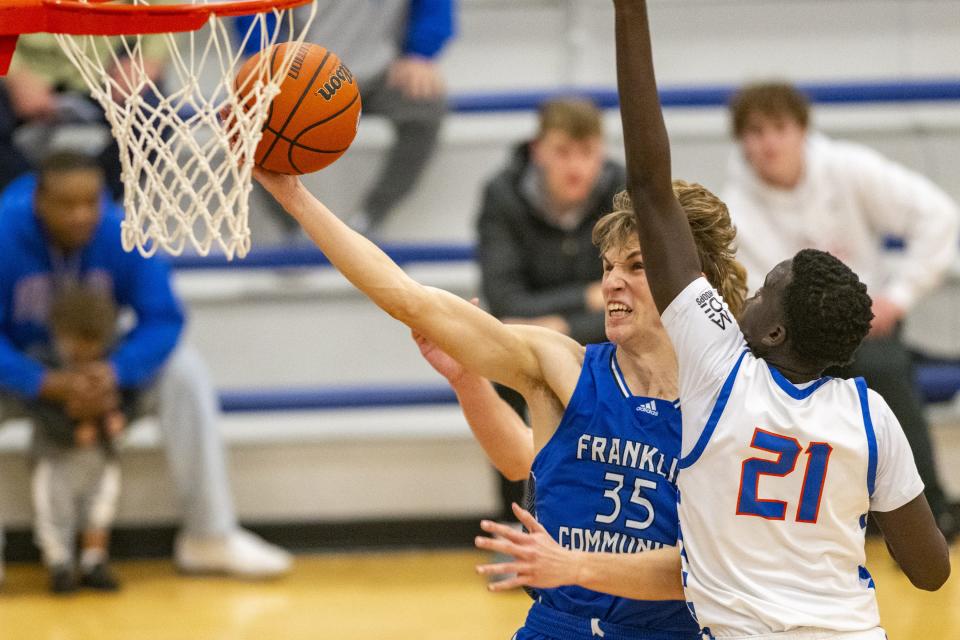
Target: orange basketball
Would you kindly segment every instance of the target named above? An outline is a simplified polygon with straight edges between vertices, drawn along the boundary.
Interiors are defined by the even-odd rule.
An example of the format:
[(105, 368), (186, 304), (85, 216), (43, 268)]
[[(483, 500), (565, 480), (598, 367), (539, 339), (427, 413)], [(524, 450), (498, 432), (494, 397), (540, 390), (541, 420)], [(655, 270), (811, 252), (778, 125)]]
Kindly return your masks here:
[[(318, 45), (304, 43), (299, 45), (289, 69), (269, 108), (255, 156), (255, 164), (268, 170), (286, 174), (304, 174), (320, 170), (337, 160), (349, 147), (355, 137), (361, 112), (361, 101), (356, 80), (337, 55)], [(235, 81), (235, 88), (241, 98), (253, 83), (247, 83), (247, 76), (253, 72), (259, 55), (269, 55), (271, 75), (282, 65), (288, 42), (270, 47), (250, 58), (238, 71)]]

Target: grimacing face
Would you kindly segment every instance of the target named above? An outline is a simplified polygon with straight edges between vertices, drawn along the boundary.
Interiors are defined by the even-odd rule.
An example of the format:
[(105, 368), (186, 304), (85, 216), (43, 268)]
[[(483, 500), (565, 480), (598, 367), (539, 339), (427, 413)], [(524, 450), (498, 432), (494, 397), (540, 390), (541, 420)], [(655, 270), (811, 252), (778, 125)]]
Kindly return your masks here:
[(772, 347), (764, 341), (778, 325), (784, 326), (783, 300), (786, 288), (792, 280), (792, 258), (778, 264), (768, 273), (762, 286), (749, 298), (745, 301), (739, 322), (740, 326), (748, 345), (757, 357), (763, 357)]
[(591, 194), (599, 177), (605, 158), (605, 148), (602, 136), (592, 136), (582, 139), (575, 139), (565, 132), (558, 130), (549, 130), (531, 144), (532, 161), (541, 170), (550, 201), (561, 207), (572, 207), (584, 202)]
[(89, 168), (80, 168), (68, 170), (48, 172), (42, 179), (36, 193), (35, 206), (39, 217), (52, 242), (61, 249), (68, 252), (80, 249), (90, 241), (100, 221), (101, 216), (99, 204), (103, 183), (103, 176), (99, 169)]
[(740, 139), (740, 144), (747, 162), (762, 181), (772, 186), (783, 189), (791, 189), (798, 184), (804, 173), (806, 130), (794, 118), (788, 115), (772, 116), (755, 112), (748, 117)]
[(603, 273), (601, 286), (605, 304), (605, 324), (606, 334), (609, 340), (619, 345), (623, 344), (636, 334), (639, 329), (648, 329), (651, 325), (660, 327), (660, 317), (650, 292), (638, 241), (633, 241), (622, 247), (614, 247), (606, 251), (602, 257)]

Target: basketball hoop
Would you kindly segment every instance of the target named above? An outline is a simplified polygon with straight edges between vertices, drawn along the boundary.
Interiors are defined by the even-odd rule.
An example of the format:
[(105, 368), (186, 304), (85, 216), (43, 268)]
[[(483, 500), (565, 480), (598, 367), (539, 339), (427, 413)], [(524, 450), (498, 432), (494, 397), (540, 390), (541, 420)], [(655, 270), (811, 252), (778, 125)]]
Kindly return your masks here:
[[(289, 42), (300, 43), (317, 9), (313, 2), (308, 13), (294, 22), (293, 9), (312, 0), (192, 0), (193, 4), (169, 4), (164, 0), (135, 0), (135, 4), (116, 4), (111, 0), (8, 0), (0, 10), (0, 72), (5, 74), (18, 34), (52, 32), (104, 111), (119, 146), (124, 188), (123, 248), (129, 252), (136, 248), (147, 258), (160, 249), (178, 256), (189, 246), (203, 256), (216, 244), (229, 259), (247, 255), (251, 242), (248, 222), (253, 156), (269, 106), (294, 57), (297, 46), (289, 46), (277, 73), (270, 75), (268, 57), (263, 55), (245, 81), (241, 106), (233, 81), (246, 51), (275, 45), (282, 33)], [(142, 51), (145, 33), (162, 41), (168, 56), (164, 89), (151, 79)], [(244, 33), (238, 33), (226, 17), (255, 15)], [(224, 121), (218, 116), (226, 107), (233, 115)]]

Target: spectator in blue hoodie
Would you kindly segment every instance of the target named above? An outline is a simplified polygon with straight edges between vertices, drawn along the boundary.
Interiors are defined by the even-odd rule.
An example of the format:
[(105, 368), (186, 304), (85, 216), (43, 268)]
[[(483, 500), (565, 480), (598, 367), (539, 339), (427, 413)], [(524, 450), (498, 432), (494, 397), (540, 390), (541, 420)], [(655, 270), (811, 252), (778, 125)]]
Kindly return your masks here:
[[(183, 528), (176, 541), (175, 560), (180, 569), (189, 572), (221, 572), (247, 576), (267, 576), (287, 572), (291, 563), (290, 555), (238, 527), (229, 490), (222, 444), (217, 427), (218, 413), (217, 398), (204, 367), (196, 353), (180, 342), (185, 315), (172, 290), (168, 263), (157, 257), (149, 259), (122, 250), (120, 234), (122, 212), (106, 195), (103, 171), (94, 159), (65, 151), (46, 157), (38, 174), (27, 174), (14, 181), (0, 197), (0, 343), (0, 421), (26, 414), (24, 405), (39, 399), (61, 406), (73, 421), (97, 420), (117, 409), (118, 389), (139, 389), (144, 397), (140, 413), (157, 413), (173, 478), (183, 507)], [(63, 284), (77, 284), (109, 294), (119, 308), (130, 310), (135, 320), (106, 359), (89, 364), (79, 371), (45, 366), (36, 355), (52, 348), (48, 319), (52, 295)]]

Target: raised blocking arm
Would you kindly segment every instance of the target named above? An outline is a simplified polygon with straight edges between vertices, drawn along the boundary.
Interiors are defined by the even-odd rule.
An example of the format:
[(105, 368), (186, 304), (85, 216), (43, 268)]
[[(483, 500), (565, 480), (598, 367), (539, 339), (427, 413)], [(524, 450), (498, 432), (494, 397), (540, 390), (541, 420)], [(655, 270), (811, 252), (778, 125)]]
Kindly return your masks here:
[(645, 0), (615, 0), (617, 77), (623, 127), (627, 170), (627, 183), (638, 222), (640, 241), (651, 291), (661, 314), (686, 286), (700, 275), (701, 267), (687, 217), (673, 193), (669, 141), (658, 96), (653, 64), (649, 25)]

